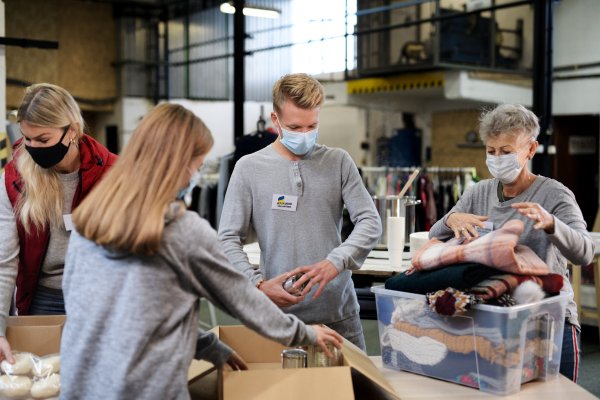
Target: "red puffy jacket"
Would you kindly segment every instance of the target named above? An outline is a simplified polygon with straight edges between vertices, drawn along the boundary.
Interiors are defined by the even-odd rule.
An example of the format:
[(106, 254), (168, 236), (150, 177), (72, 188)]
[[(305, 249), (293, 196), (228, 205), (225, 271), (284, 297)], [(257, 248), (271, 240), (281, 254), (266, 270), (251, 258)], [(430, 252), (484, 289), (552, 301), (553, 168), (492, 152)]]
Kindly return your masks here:
[[(17, 290), (16, 297), (16, 307), (20, 316), (27, 315), (29, 307), (33, 297), (39, 273), (45, 258), (50, 237), (49, 227), (40, 231), (33, 227), (30, 235), (26, 234), (25, 230), (19, 219), (16, 218), (20, 244), (18, 275), (16, 281)], [(80, 153), (81, 165), (79, 171), (79, 185), (75, 193), (72, 209), (78, 206), (100, 180), (103, 174), (117, 161), (118, 157), (88, 135), (84, 135), (80, 142)], [(6, 189), (14, 211), (23, 186), (22, 179), (15, 167), (14, 163), (18, 155), (17, 149), (22, 139), (13, 145), (13, 161), (7, 164), (5, 170), (5, 179)]]

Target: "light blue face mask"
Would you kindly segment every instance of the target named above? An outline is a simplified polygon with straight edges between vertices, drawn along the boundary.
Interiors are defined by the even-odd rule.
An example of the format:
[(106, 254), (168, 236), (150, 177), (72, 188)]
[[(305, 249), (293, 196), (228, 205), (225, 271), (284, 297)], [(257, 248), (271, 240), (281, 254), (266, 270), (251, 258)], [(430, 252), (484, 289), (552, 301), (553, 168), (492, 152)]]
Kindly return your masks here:
[(315, 143), (318, 137), (318, 128), (304, 133), (300, 132), (285, 130), (282, 126), (276, 113), (276, 117), (280, 126), (282, 132), (282, 136), (281, 143), (293, 153), (297, 155), (302, 155), (307, 154), (311, 150)]
[(190, 193), (196, 185), (199, 178), (200, 173), (199, 171), (193, 172), (188, 168), (187, 169), (189, 173), (190, 172), (191, 176), (189, 181), (189, 185), (187, 188), (183, 189), (179, 189), (178, 193), (176, 197), (178, 199), (179, 199), (183, 200), (186, 194)]

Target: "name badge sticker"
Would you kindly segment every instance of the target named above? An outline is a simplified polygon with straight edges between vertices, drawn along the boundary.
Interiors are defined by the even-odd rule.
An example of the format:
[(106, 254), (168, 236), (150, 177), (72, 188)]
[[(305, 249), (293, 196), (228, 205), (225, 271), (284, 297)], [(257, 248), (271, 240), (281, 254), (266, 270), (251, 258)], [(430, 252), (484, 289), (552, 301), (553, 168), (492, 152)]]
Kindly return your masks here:
[(493, 231), (493, 229), (494, 223), (489, 221), (484, 221), (484, 223), (486, 227), (485, 229), (482, 229), (478, 227), (475, 228), (477, 229), (480, 236), (480, 237), (485, 235)]
[(65, 228), (66, 231), (70, 231), (74, 230), (74, 226), (72, 218), (72, 214), (65, 214), (67, 215), (63, 215), (63, 217)]
[(278, 210), (295, 212), (297, 208), (297, 204), (298, 198), (297, 196), (286, 195), (280, 194), (273, 194), (272, 205), (272, 210)]

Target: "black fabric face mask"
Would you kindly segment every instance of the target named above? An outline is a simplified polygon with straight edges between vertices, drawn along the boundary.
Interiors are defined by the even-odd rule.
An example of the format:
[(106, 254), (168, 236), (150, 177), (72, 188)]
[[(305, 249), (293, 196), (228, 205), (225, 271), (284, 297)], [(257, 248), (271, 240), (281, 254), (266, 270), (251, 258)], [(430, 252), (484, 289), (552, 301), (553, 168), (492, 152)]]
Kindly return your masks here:
[(36, 147), (24, 146), (34, 161), (41, 167), (45, 169), (51, 168), (61, 162), (68, 152), (70, 145), (66, 146), (61, 142), (70, 128), (70, 125), (65, 128), (64, 132), (58, 143), (49, 147)]

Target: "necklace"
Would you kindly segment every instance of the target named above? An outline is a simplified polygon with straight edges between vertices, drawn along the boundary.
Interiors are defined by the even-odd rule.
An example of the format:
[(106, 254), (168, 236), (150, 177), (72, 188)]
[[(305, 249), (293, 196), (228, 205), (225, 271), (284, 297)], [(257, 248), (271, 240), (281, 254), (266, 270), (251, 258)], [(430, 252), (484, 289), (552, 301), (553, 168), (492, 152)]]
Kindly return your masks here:
[[(502, 202), (503, 202), (507, 201), (504, 195), (504, 184), (501, 191), (502, 198)], [(522, 190), (513, 197), (513, 199), (517, 197), (525, 191), (530, 185), (527, 186), (527, 187)], [(531, 180), (531, 174), (529, 177), (529, 180)]]

